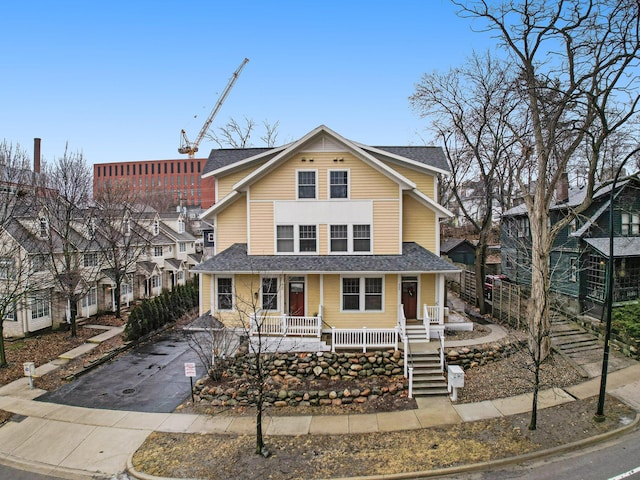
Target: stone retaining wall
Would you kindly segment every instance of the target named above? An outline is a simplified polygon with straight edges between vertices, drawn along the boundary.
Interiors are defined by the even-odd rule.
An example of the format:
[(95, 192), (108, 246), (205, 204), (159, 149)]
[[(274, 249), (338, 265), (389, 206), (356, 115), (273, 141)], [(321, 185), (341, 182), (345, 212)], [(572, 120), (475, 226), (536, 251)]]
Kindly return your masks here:
[(498, 342), (462, 347), (450, 348), (446, 350), (445, 360), (448, 365), (459, 365), (465, 370), (496, 361), (509, 356), (522, 348), (522, 342), (512, 342), (507, 341), (503, 342)]
[[(610, 338), (610, 347), (611, 349), (619, 352), (628, 357), (636, 360), (640, 360), (640, 340), (631, 337), (627, 337), (613, 330), (612, 330)], [(581, 316), (574, 319), (573, 320), (588, 331), (597, 336), (599, 340), (604, 341), (605, 336), (606, 324), (600, 321), (587, 316)]]
[[(267, 390), (264, 394), (265, 406), (308, 406), (339, 405), (365, 402), (384, 395), (400, 395), (408, 388), (404, 373), (403, 352), (390, 350), (362, 353), (332, 353), (328, 352), (308, 353), (279, 353), (262, 355), (262, 360), (269, 377), (266, 382)], [(198, 401), (206, 402), (214, 406), (244, 406), (253, 404), (256, 389), (251, 386), (254, 382), (255, 363), (252, 357), (246, 354), (239, 354), (225, 370), (225, 377), (238, 381), (234, 387), (225, 386), (207, 385), (206, 379), (199, 379), (194, 387), (194, 398)], [(345, 381), (353, 383), (353, 387), (346, 387), (333, 390), (329, 388), (308, 390), (303, 387), (309, 380), (321, 380), (334, 381), (343, 386)]]

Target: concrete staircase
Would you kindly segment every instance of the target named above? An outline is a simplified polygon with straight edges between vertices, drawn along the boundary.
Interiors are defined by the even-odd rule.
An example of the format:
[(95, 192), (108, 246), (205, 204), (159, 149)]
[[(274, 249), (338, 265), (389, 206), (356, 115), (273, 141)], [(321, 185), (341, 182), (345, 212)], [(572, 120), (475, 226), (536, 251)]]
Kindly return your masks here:
[(440, 368), (440, 358), (438, 353), (434, 352), (412, 352), (413, 380), (413, 395), (416, 397), (440, 395), (448, 395), (447, 382)]

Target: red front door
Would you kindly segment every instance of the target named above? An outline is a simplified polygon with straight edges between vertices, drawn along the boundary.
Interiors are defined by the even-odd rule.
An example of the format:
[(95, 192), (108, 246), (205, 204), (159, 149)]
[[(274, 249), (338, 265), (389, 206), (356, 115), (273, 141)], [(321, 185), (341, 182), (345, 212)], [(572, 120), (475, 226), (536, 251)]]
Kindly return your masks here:
[(417, 319), (417, 282), (411, 281), (402, 281), (402, 294), (401, 298), (403, 306), (405, 318), (408, 319)]
[(289, 283), (289, 314), (292, 316), (305, 316), (304, 290), (304, 279), (299, 280), (297, 279), (292, 279)]

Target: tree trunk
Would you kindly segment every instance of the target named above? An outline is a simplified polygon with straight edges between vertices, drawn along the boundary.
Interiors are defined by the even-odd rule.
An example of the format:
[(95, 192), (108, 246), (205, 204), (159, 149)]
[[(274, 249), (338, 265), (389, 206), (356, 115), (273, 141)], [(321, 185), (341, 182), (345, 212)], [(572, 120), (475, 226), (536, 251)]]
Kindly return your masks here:
[(5, 367), (8, 365), (6, 358), (6, 354), (4, 341), (3, 330), (3, 322), (0, 318), (0, 368)]
[(121, 289), (121, 285), (120, 282), (117, 282), (114, 291), (114, 306), (115, 314), (116, 318), (121, 318), (121, 314), (120, 310), (121, 304), (121, 297), (120, 293)]
[(486, 314), (488, 306), (486, 301), (484, 289), (484, 280), (486, 273), (486, 263), (487, 241), (488, 233), (481, 230), (480, 232), (478, 244), (476, 248), (475, 259), (475, 273), (476, 295), (479, 309), (481, 314)]
[(550, 329), (550, 311), (548, 298), (550, 294), (549, 287), (549, 249), (535, 234), (532, 239), (533, 241), (533, 252), (531, 264), (531, 304), (528, 313), (529, 347), (530, 351), (534, 356), (535, 361), (542, 362), (549, 354), (551, 350)]
[(77, 335), (76, 321), (77, 313), (77, 302), (73, 300), (70, 300), (70, 321), (71, 337), (76, 337)]

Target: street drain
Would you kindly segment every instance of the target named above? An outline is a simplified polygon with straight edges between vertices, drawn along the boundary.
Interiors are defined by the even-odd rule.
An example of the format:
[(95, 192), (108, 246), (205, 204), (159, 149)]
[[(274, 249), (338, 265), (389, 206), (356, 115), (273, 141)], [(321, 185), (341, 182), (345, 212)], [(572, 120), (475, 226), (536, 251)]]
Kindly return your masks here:
[(122, 393), (126, 395), (129, 395), (135, 393), (135, 389), (133, 388), (128, 388), (122, 391)]

